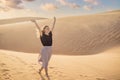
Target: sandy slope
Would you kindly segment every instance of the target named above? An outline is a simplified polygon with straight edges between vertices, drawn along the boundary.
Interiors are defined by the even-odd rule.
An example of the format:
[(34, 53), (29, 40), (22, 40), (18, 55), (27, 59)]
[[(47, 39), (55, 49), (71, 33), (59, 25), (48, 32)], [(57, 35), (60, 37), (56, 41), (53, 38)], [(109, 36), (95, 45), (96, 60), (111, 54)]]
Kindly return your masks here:
[(29, 21), (34, 19), (35, 20), (42, 20), (47, 18), (35, 17), (21, 17), (19, 18), (14, 18), (4, 19), (0, 19), (0, 25), (8, 24), (13, 23), (22, 22)]
[[(120, 63), (120, 46), (119, 48), (115, 48), (108, 51), (104, 52), (100, 54), (93, 55), (77, 56), (69, 56), (57, 55), (53, 55), (50, 62), (49, 69), (50, 80), (120, 80), (120, 67), (119, 69)], [(44, 75), (44, 71), (40, 76), (37, 72), (38, 68), (39, 70), (39, 64), (38, 66), (37, 60), (38, 54), (32, 54), (17, 52), (10, 51), (0, 50), (0, 80), (48, 80)]]
[[(53, 33), (54, 42), (53, 46), (54, 51), (53, 49), (54, 54), (64, 54), (73, 55), (78, 54), (76, 55), (85, 54), (94, 54), (102, 52), (109, 49), (120, 45), (120, 11), (112, 11), (114, 12), (110, 12), (104, 13), (91, 15), (81, 16), (72, 17), (68, 17), (57, 19), (57, 21), (55, 29)], [(6, 25), (0, 25), (0, 48), (3, 49), (19, 51), (28, 52), (36, 52), (38, 53), (41, 47), (41, 43), (40, 43), (39, 39), (36, 38), (35, 29), (33, 28), (35, 28), (34, 24), (30, 22), (25, 22), (27, 23), (22, 23)], [(51, 20), (47, 20), (49, 21), (42, 22), (38, 22), (40, 26), (44, 26), (46, 23), (47, 25), (51, 24)]]

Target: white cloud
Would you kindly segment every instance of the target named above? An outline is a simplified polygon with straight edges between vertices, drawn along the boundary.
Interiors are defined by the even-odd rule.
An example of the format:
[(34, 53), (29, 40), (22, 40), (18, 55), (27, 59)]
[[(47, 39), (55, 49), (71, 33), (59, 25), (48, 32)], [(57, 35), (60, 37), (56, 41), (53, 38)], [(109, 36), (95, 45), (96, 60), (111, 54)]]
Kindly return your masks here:
[(39, 7), (42, 9), (46, 11), (53, 11), (59, 8), (55, 5), (51, 3), (45, 3), (47, 4), (43, 4)]
[(85, 2), (90, 3), (94, 5), (98, 5), (99, 4), (98, 0), (84, 0)]
[(28, 1), (31, 2), (36, 0), (23, 0), (26, 1)]
[(68, 6), (72, 8), (79, 8), (80, 6), (78, 4), (69, 2), (65, 0), (56, 0), (59, 1), (61, 5)]
[(92, 10), (92, 7), (87, 5), (84, 5), (83, 8), (88, 11)]
[(4, 12), (8, 11), (12, 9), (24, 9), (24, 1), (31, 2), (36, 0), (0, 0), (0, 11), (4, 11)]
[(6, 7), (19, 9), (23, 8), (22, 4), (21, 6), (22, 2), (21, 0), (0, 0), (2, 5), (6, 6)]
[(105, 11), (113, 11), (113, 9), (108, 9)]

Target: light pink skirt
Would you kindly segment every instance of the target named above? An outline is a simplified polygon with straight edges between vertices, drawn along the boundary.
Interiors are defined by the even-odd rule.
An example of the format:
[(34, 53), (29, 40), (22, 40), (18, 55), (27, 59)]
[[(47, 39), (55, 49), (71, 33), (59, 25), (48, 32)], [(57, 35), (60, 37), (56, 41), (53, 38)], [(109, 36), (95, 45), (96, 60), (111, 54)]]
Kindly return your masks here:
[(41, 66), (45, 68), (47, 67), (52, 54), (52, 46), (43, 46), (40, 52), (40, 54), (38, 58), (38, 62), (43, 65)]

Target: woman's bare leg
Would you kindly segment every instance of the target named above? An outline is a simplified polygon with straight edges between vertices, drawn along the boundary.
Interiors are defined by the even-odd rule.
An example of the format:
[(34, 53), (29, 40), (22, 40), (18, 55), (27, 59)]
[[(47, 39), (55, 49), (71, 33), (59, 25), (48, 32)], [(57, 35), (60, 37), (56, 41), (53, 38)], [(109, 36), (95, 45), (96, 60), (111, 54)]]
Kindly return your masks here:
[(39, 73), (42, 73), (40, 72), (44, 69), (43, 68), (42, 66), (39, 70)]
[(49, 76), (48, 73), (48, 67), (45, 67), (45, 73), (47, 77)]
[[(48, 69), (49, 68), (45, 67), (45, 73), (48, 78)], [(43, 68), (42, 66), (39, 70), (39, 74), (41, 74), (41, 72), (43, 69)]]

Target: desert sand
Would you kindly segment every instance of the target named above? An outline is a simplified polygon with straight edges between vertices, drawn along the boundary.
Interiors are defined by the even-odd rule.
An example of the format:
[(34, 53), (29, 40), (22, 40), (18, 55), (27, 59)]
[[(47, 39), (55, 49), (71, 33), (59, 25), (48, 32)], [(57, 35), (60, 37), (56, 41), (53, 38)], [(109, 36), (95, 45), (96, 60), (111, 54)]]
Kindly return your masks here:
[[(29, 21), (29, 22), (18, 23), (12, 24), (0, 25), (0, 80), (115, 80), (120, 80), (120, 67), (119, 69), (120, 63), (120, 11), (111, 11), (113, 12), (108, 12), (104, 13), (88, 15), (80, 16), (75, 16), (60, 18), (57, 19), (57, 23), (56, 24), (55, 29), (53, 32), (53, 41), (54, 39), (53, 48), (53, 55), (50, 61), (49, 66), (49, 71), (50, 79), (46, 77), (45, 78), (44, 71), (41, 76), (38, 74), (38, 70), (41, 65), (39, 65), (37, 61), (38, 55), (42, 46), (40, 42), (39, 38), (36, 37), (36, 34), (35, 25)], [(37, 21), (40, 26), (43, 27), (44, 25), (48, 25), (51, 27), (52, 23), (51, 19), (47, 19), (49, 20), (41, 21)]]
[(73, 56), (55, 55), (53, 55), (49, 64), (49, 73), (50, 79), (48, 79), (43, 71), (41, 75), (38, 74), (38, 70), (41, 65), (38, 64), (37, 61), (38, 54), (33, 54), (18, 52), (8, 51), (4, 50), (0, 50), (0, 80), (120, 80), (120, 67), (119, 69), (120, 63), (120, 46), (119, 48), (115, 48), (104, 52), (99, 54), (93, 55)]
[[(54, 39), (53, 48), (54, 46), (53, 54), (62, 54), (62, 53), (66, 55), (73, 55), (74, 52), (74, 55), (89, 54), (94, 54), (102, 52), (109, 49), (120, 45), (120, 11), (113, 11), (115, 12), (110, 12), (98, 14), (88, 15), (80, 16), (66, 17), (62, 18), (58, 18), (57, 21), (55, 28), (53, 32), (53, 41)], [(30, 22), (19, 23), (6, 25), (0, 25), (0, 49), (4, 49), (9, 50), (31, 53), (38, 53), (42, 45), (41, 44), (39, 38), (36, 37), (36, 33), (35, 26), (32, 22), (28, 21)], [(49, 25), (51, 28), (52, 24), (52, 19), (49, 19), (44, 21), (38, 21), (39, 26), (42, 27), (45, 25)]]

